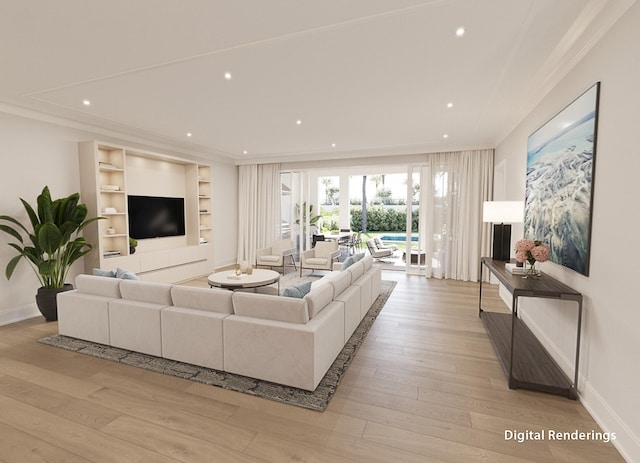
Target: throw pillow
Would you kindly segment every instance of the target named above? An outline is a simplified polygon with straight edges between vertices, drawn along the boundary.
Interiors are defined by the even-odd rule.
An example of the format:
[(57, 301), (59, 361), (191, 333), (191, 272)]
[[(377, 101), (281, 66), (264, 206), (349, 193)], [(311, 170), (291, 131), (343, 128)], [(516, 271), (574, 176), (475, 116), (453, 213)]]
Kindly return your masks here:
[(311, 281), (292, 286), (287, 288), (283, 291), (282, 296), (289, 297), (299, 298), (303, 298), (310, 291), (312, 283)]
[(365, 254), (363, 251), (362, 253), (358, 253), (353, 256), (355, 262), (357, 262), (361, 260), (365, 255)]
[(107, 270), (98, 268), (94, 268), (92, 272), (93, 276), (111, 277), (112, 278), (116, 277), (116, 271), (111, 270)]
[(345, 270), (356, 262), (353, 256), (351, 256), (346, 259), (345, 260), (342, 265), (341, 271), (343, 271)]
[(139, 279), (135, 273), (126, 270), (118, 267), (116, 273), (116, 278), (118, 278), (128, 280), (137, 280)]

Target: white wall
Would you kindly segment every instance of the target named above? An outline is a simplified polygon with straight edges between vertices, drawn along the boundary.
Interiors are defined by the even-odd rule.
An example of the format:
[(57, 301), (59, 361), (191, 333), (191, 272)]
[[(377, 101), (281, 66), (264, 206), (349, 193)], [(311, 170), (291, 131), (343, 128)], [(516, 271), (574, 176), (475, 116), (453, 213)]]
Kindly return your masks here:
[[(639, 195), (637, 186), (640, 164), (635, 137), (639, 126), (640, 90), (640, 60), (637, 49), (640, 38), (640, 4), (636, 3), (615, 26), (496, 149), (496, 164), (506, 162), (505, 199), (524, 200), (527, 136), (596, 82), (601, 81), (599, 125), (595, 175), (590, 277), (586, 277), (552, 263), (543, 263), (541, 269), (583, 293), (585, 301), (583, 321), (579, 392), (583, 403), (606, 431), (615, 432), (618, 438), (614, 443), (629, 461), (640, 461), (640, 370), (637, 359), (640, 352), (640, 306), (636, 289), (638, 278), (633, 266), (640, 261), (640, 248), (635, 245), (640, 227), (640, 216), (637, 212)], [(520, 306), (527, 318), (561, 364), (568, 368), (573, 361), (576, 310), (572, 304), (530, 299)]]
[[(11, 215), (29, 221), (19, 200), (20, 196), (32, 204), (44, 186), (48, 185), (54, 197), (65, 196), (80, 190), (78, 155), (77, 143), (84, 140), (97, 139), (156, 152), (165, 152), (156, 146), (147, 146), (101, 135), (2, 112), (0, 107), (0, 160), (2, 164), (0, 171), (0, 215)], [(230, 261), (234, 262), (237, 245), (237, 167), (230, 163), (206, 161), (201, 155), (194, 160), (212, 163), (214, 208), (214, 216), (215, 268), (225, 265)], [(6, 233), (0, 232), (0, 325), (13, 322), (39, 314), (34, 302), (37, 289), (39, 285), (38, 280), (25, 261), (20, 262), (11, 280), (7, 282), (4, 272), (6, 264), (16, 252), (6, 244), (12, 240)], [(71, 270), (68, 281), (73, 282), (75, 276), (83, 271), (83, 262), (77, 262)], [(166, 152), (186, 158), (195, 156), (189, 154)]]
[(237, 259), (238, 223), (238, 169), (236, 165), (214, 164), (212, 169), (213, 201), (212, 209), (213, 237), (216, 268), (232, 265), (236, 264)]
[[(18, 198), (23, 198), (33, 205), (37, 196), (46, 184), (54, 197), (63, 197), (79, 190), (79, 173), (77, 149), (78, 133), (74, 131), (40, 123), (34, 123), (24, 119), (0, 113), (0, 157), (2, 164), (0, 171), (0, 214), (14, 216), (27, 224), (28, 219)], [(13, 240), (7, 235), (1, 232), (0, 237), (0, 324), (18, 320), (39, 313), (34, 302), (34, 296), (39, 285), (38, 280), (24, 260), (19, 264), (11, 280), (7, 281), (4, 271), (7, 262), (16, 252), (5, 244)], [(82, 263), (76, 263), (71, 272), (75, 274), (83, 269)]]

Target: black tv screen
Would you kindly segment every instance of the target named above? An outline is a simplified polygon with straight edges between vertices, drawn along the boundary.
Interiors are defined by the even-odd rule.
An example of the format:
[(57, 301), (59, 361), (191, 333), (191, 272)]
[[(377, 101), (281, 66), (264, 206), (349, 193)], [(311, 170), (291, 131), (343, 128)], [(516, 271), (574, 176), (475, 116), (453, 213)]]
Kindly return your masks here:
[(145, 196), (140, 196), (128, 195), (129, 234), (131, 238), (140, 239), (185, 235), (185, 227), (184, 198)]

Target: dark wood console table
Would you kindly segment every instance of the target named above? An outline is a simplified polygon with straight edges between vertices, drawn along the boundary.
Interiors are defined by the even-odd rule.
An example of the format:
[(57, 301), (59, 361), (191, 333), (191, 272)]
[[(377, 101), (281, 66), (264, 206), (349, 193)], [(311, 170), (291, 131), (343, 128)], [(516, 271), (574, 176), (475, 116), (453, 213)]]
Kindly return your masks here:
[[(520, 388), (541, 391), (565, 396), (571, 399), (577, 399), (577, 390), (579, 359), (582, 312), (582, 294), (547, 275), (543, 275), (537, 278), (524, 278), (520, 275), (513, 275), (505, 269), (505, 262), (482, 256), (480, 266), (479, 314), (481, 318), (508, 379), (509, 388), (514, 389)], [(518, 299), (521, 297), (548, 298), (573, 301), (577, 303), (578, 309), (574, 378), (573, 382), (569, 379), (518, 315)], [(482, 309), (483, 266), (487, 268), (505, 287), (512, 294), (512, 313), (489, 312)]]

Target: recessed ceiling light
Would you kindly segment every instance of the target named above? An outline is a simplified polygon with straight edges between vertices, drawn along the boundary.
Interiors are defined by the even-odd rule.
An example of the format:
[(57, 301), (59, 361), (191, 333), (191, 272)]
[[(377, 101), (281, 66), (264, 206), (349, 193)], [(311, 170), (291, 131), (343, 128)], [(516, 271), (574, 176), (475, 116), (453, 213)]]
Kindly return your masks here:
[(300, 120), (296, 120), (296, 124), (299, 125), (303, 124), (302, 123), (302, 121)]
[(333, 142), (331, 145), (332, 148), (335, 148), (336, 146), (335, 142), (334, 144)]
[(232, 74), (230, 72), (226, 72), (224, 75), (224, 78), (227, 80), (231, 80), (232, 78)]
[(457, 37), (461, 37), (464, 36), (465, 32), (466, 32), (464, 27), (458, 27), (455, 33)]
[(248, 154), (248, 152), (249, 151), (245, 150), (244, 149), (243, 154)]
[(187, 132), (189, 133), (186, 133), (187, 138), (188, 137), (192, 137), (192, 133), (191, 132)]
[(451, 108), (453, 107), (453, 103), (451, 102), (450, 101), (447, 105), (447, 108)]
[(90, 100), (86, 99), (83, 100), (83, 105), (86, 106), (90, 106), (91, 104)]
[(445, 138), (448, 138), (448, 134), (444, 134), (443, 137), (443, 138), (447, 139)]

